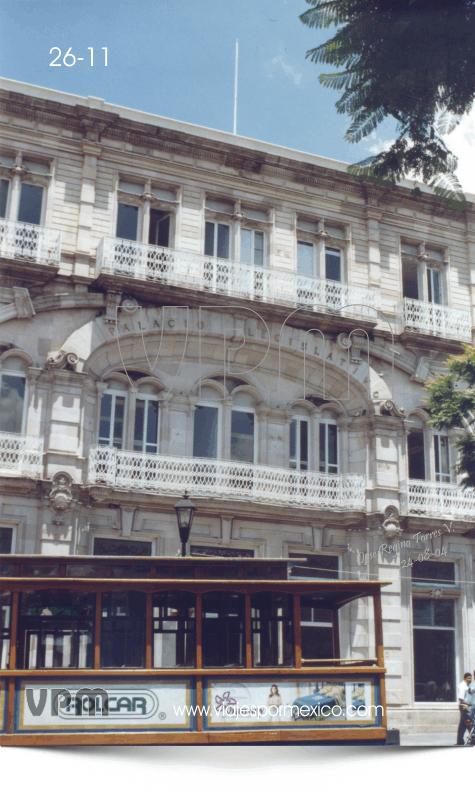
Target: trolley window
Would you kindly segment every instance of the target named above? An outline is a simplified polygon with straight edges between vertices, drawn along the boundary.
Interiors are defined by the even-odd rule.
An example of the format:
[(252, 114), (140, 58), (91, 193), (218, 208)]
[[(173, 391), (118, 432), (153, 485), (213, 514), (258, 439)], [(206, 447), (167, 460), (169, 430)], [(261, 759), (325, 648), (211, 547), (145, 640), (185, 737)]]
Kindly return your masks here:
[(212, 592), (202, 596), (202, 621), (203, 667), (238, 667), (244, 665), (244, 657), (245, 639), (244, 635), (245, 613), (245, 595), (229, 592)]
[(282, 593), (263, 592), (255, 594), (251, 598), (252, 644), (253, 656), (253, 666), (291, 666), (294, 661), (293, 599), (291, 595)]
[(153, 667), (158, 668), (189, 667), (195, 666), (196, 630), (196, 597), (194, 593), (182, 591), (170, 591), (154, 595), (153, 602)]
[(141, 592), (123, 590), (102, 594), (101, 654), (101, 667), (106, 668), (141, 668), (145, 666), (145, 636), (146, 614), (146, 595)]

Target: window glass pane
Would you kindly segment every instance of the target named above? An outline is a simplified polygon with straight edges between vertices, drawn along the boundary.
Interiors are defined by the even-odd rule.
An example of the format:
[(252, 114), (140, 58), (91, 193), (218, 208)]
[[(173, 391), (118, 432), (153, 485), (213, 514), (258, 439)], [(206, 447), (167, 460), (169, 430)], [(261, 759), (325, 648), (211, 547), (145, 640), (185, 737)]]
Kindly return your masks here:
[(420, 629), (414, 628), (414, 661), (415, 683), (415, 702), (455, 702), (455, 632), (451, 630), (442, 630)]
[(232, 410), (231, 433), (231, 459), (250, 463), (254, 462), (254, 413)]
[(119, 396), (115, 396), (115, 405), (114, 426), (113, 445), (118, 448), (122, 448), (124, 425), (125, 397)]
[(435, 584), (444, 583), (455, 584), (455, 565), (453, 562), (431, 561), (422, 561), (414, 560), (412, 568), (412, 580), (414, 583)]
[(0, 527), (0, 554), (9, 554), (12, 552), (13, 530), (12, 528)]
[(252, 231), (248, 229), (241, 229), (241, 262), (251, 264), (252, 262)]
[(313, 244), (301, 241), (298, 241), (297, 246), (297, 273), (303, 275), (314, 275)]
[(117, 667), (142, 668), (145, 664), (145, 634), (146, 612), (146, 597), (145, 593), (133, 591), (120, 591), (102, 594), (101, 654), (101, 666), (106, 668)]
[(147, 433), (146, 437), (147, 447), (146, 452), (153, 452), (157, 450), (158, 434), (158, 426), (159, 404), (157, 400), (148, 400), (147, 425)]
[(306, 560), (290, 567), (289, 575), (296, 577), (303, 578), (330, 579), (339, 579), (339, 558), (337, 555), (315, 554), (309, 554), (303, 552), (293, 552), (289, 553), (289, 558), (305, 558)]
[(8, 197), (9, 181), (1, 178), (0, 183), (0, 217), (5, 218), (6, 216), (7, 201)]
[(338, 249), (326, 248), (326, 278), (330, 280), (341, 281), (341, 253)]
[(150, 212), (149, 244), (157, 245), (163, 247), (169, 247), (170, 216), (169, 211), (161, 211), (153, 209)]
[(413, 599), (413, 620), (414, 626), (432, 626), (433, 624), (432, 601), (428, 599)]
[(328, 458), (329, 472), (336, 473), (336, 470), (338, 462), (337, 435), (337, 426), (332, 424), (327, 425), (328, 439)]
[(95, 604), (95, 597), (93, 593), (64, 590), (38, 590), (22, 593), (20, 604), (19, 637), (19, 656), (25, 669), (46, 668), (91, 668), (93, 657), (93, 635)]
[(110, 440), (111, 413), (112, 407), (112, 394), (106, 393), (102, 395), (101, 404), (100, 418), (99, 431), (99, 443), (104, 443), (109, 444)]
[(229, 258), (229, 226), (218, 224), (218, 232), (217, 253), (217, 257), (227, 259)]
[(217, 458), (218, 448), (218, 408), (207, 406), (197, 406), (194, 413), (194, 426), (193, 457), (200, 457)]
[(99, 556), (103, 555), (108, 556), (152, 556), (152, 543), (143, 541), (119, 539), (112, 539), (96, 537), (94, 540), (94, 545), (93, 554)]
[(215, 254), (214, 250), (215, 228), (215, 224), (212, 222), (206, 222), (205, 227), (205, 255), (214, 256)]
[(305, 421), (300, 421), (300, 460), (301, 464), (305, 463), (306, 465), (308, 462), (308, 422), (304, 420)]
[(408, 435), (407, 441), (408, 447), (408, 458), (409, 478), (424, 480), (425, 478), (425, 464), (424, 441), (423, 430), (411, 430)]
[(161, 187), (152, 187), (152, 194), (156, 197), (163, 200), (168, 201), (176, 201), (176, 194), (174, 190), (168, 189)]
[(249, 218), (261, 221), (267, 221), (268, 217), (268, 213), (266, 211), (253, 208), (252, 207), (242, 206), (241, 208), (246, 217)]
[(301, 606), (300, 610), (301, 618), (301, 642), (302, 660), (305, 661), (325, 659), (331, 659), (334, 657), (333, 646), (332, 610), (321, 608), (321, 601), (311, 595), (301, 597)]
[(23, 183), (21, 189), (19, 210), (18, 213), (18, 221), (35, 224), (40, 224), (41, 220), (41, 214), (43, 190), (40, 186)]
[(145, 421), (145, 400), (136, 399), (134, 432), (134, 451), (143, 451), (143, 441)]
[(447, 600), (433, 600), (434, 626), (443, 627), (455, 627), (455, 605), (453, 601)]
[(417, 271), (417, 266), (416, 262), (412, 261), (403, 260), (402, 267), (403, 291), (403, 297), (418, 300), (419, 298), (418, 276)]
[(440, 271), (434, 269), (428, 268), (427, 272), (428, 282), (428, 295), (429, 301), (438, 304), (442, 304), (442, 290), (441, 275)]
[(326, 454), (326, 424), (320, 424), (319, 427), (319, 467), (321, 472), (325, 472), (326, 470), (327, 457)]
[(244, 660), (244, 624), (245, 600), (244, 595), (225, 592), (213, 592), (202, 595), (203, 667), (243, 666)]
[(0, 396), (0, 431), (16, 433), (21, 433), (24, 408), (25, 384), (25, 378), (14, 375), (3, 374), (1, 377)]
[(297, 451), (297, 420), (293, 419), (290, 424), (290, 459), (296, 459)]
[(118, 207), (117, 224), (116, 235), (118, 238), (130, 240), (137, 240), (138, 218), (138, 207), (126, 204), (119, 204)]
[(262, 266), (264, 262), (264, 233), (256, 231), (254, 233), (254, 264)]
[(448, 437), (440, 435), (435, 435), (434, 438), (435, 465), (436, 477), (436, 481), (450, 482), (449, 446)]
[(154, 657), (153, 664), (155, 668), (190, 667), (195, 666), (195, 655), (196, 635), (195, 631), (196, 603), (196, 597), (194, 593), (176, 591), (178, 592), (165, 592), (154, 595), (153, 600), (153, 649)]
[(49, 164), (40, 162), (33, 160), (23, 158), (22, 165), (28, 170), (34, 173), (49, 174), (50, 170)]
[(293, 606), (293, 599), (289, 594), (263, 592), (251, 596), (251, 616), (252, 634), (253, 666), (288, 666), (292, 664), (294, 655)]
[(206, 207), (211, 210), (221, 212), (233, 214), (234, 210), (234, 203), (225, 199), (216, 199), (208, 197), (206, 200)]

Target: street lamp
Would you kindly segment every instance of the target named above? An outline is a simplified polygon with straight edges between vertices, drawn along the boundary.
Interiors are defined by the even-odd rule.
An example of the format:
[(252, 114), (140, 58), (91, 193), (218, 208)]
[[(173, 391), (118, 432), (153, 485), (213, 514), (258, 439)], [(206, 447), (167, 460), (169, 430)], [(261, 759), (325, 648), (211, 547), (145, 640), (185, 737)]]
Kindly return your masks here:
[(182, 546), (182, 557), (186, 556), (186, 545), (189, 538), (194, 515), (196, 508), (192, 501), (188, 497), (186, 490), (183, 497), (174, 507), (177, 515), (177, 519), (180, 538)]

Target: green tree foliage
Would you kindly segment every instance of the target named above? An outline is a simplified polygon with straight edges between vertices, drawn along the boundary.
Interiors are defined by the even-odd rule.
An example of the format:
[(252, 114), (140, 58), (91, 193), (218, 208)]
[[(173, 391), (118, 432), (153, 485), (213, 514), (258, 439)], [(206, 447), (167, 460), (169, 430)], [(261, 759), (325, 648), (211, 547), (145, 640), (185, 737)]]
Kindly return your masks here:
[(454, 173), (458, 161), (442, 140), (471, 108), (475, 92), (475, 0), (305, 0), (312, 7), (299, 17), (309, 27), (321, 28), (338, 27), (335, 36), (306, 54), (312, 61), (337, 67), (338, 71), (320, 75), (320, 83), (343, 93), (335, 105), (339, 113), (348, 114), (352, 120), (345, 138), (351, 142), (358, 142), (373, 132), (384, 119), (391, 117), (397, 121), (397, 138), (389, 150), (368, 158), (348, 169), (354, 175), (385, 180), (392, 184), (407, 176), (420, 178), (459, 210), (466, 204), (463, 193)]
[(475, 437), (474, 433), (475, 423), (475, 347), (464, 345), (464, 353), (459, 356), (451, 356), (447, 362), (449, 374), (444, 376), (437, 376), (427, 387), (429, 394), (427, 402), (427, 408), (431, 415), (431, 423), (436, 429), (465, 428), (465, 433), (456, 444), (460, 451), (460, 456), (456, 472), (464, 475), (462, 481), (465, 487), (470, 486), (475, 487)]

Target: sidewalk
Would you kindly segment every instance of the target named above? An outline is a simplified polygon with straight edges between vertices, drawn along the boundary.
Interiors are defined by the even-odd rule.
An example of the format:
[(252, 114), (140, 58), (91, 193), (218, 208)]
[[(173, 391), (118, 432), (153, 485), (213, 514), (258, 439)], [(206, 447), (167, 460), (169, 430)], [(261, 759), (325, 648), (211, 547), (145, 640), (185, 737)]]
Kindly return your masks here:
[(401, 734), (400, 739), (400, 746), (454, 746), (456, 742), (456, 731), (448, 733), (444, 732), (409, 734)]

